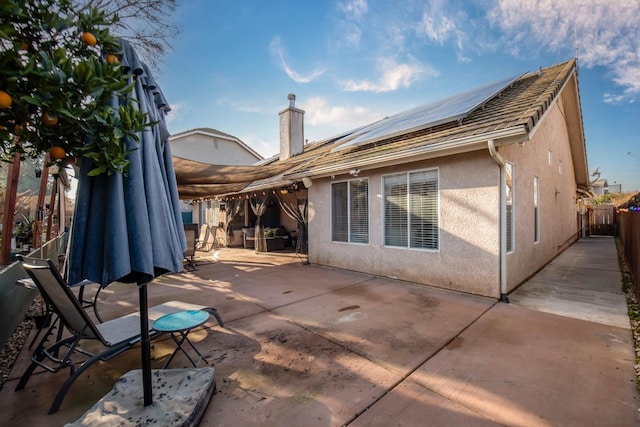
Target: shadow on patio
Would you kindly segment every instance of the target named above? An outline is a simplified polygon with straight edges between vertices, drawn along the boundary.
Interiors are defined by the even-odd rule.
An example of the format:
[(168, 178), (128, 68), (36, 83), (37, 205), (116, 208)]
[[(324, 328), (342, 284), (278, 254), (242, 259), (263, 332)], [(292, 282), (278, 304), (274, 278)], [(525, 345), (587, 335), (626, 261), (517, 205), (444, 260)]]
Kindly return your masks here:
[[(354, 272), (304, 264), (305, 259), (287, 252), (257, 254), (250, 249), (222, 249), (201, 258), (195, 271), (163, 276), (149, 287), (149, 305), (175, 300), (216, 307), (226, 324), (222, 329), (213, 318), (188, 336), (214, 367), (217, 389), (200, 423), (204, 426), (251, 426), (274, 425), (290, 426), (455, 425), (603, 425), (613, 420), (620, 426), (637, 419), (637, 394), (633, 385), (633, 354), (628, 330), (550, 314), (484, 298)], [(70, 390), (58, 413), (47, 415), (49, 405), (68, 373), (34, 375), (23, 391), (13, 390), (31, 355), (25, 347), (0, 395), (1, 425), (62, 425), (77, 419), (112, 388), (119, 376), (140, 366), (139, 352), (133, 349), (106, 363), (98, 363), (87, 369)], [(137, 286), (115, 284), (101, 291), (100, 312), (105, 320), (138, 310)], [(160, 368), (176, 346), (169, 338), (154, 342), (154, 368)], [(189, 361), (179, 353), (170, 368), (186, 367)]]
[[(192, 332), (189, 337), (216, 369), (217, 390), (200, 425), (341, 425), (352, 420), (436, 352), (493, 304), (492, 300), (446, 292), (346, 271), (304, 264), (305, 259), (293, 253), (262, 253), (241, 249), (222, 249), (200, 258), (195, 271), (163, 276), (149, 286), (149, 306), (173, 299), (217, 308), (227, 326), (220, 328), (213, 317), (201, 328)], [(68, 372), (35, 374), (22, 392), (14, 392), (13, 388), (29, 361), (30, 351), (24, 347), (0, 396), (4, 425), (59, 425), (76, 420), (96, 401), (110, 391), (115, 381), (127, 371), (139, 368), (139, 352), (133, 349), (110, 361), (93, 365), (74, 384), (57, 414), (46, 415), (53, 396), (66, 377)], [(138, 295), (136, 285), (116, 284), (101, 291), (99, 311), (105, 320), (137, 310)], [(173, 340), (154, 341), (154, 368), (159, 368), (174, 348)], [(187, 367), (188, 361), (179, 353), (171, 368)], [(433, 321), (442, 326), (433, 329)]]

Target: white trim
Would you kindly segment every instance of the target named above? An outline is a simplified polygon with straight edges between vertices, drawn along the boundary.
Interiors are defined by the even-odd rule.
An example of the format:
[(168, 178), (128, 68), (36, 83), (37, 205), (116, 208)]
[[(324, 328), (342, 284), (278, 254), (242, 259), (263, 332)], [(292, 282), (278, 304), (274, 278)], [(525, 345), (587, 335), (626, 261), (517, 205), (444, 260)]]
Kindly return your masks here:
[(541, 224), (540, 219), (540, 182), (539, 177), (534, 175), (534, 236), (534, 243), (539, 243), (541, 239), (541, 232), (540, 228)]
[(499, 166), (499, 249), (499, 285), (500, 299), (509, 302), (506, 298), (507, 290), (507, 279), (506, 234), (506, 198), (505, 194), (506, 186), (506, 181), (505, 160), (497, 151), (494, 141), (490, 138), (487, 142), (488, 149), (491, 156)]
[[(506, 244), (511, 243), (511, 250), (507, 250), (507, 254), (515, 253), (516, 243), (516, 235), (515, 231), (516, 229), (515, 225), (516, 221), (516, 196), (515, 187), (516, 189), (515, 180), (515, 165), (511, 162), (505, 160), (505, 171), (508, 164), (511, 168), (511, 223), (510, 230), (511, 238), (511, 242), (509, 242), (508, 235), (507, 236)], [(506, 194), (506, 187), (507, 183), (505, 174), (505, 196)], [(506, 197), (505, 199), (505, 208), (506, 206)]]
[[(423, 168), (407, 170), (400, 172), (390, 173), (381, 175), (381, 222), (382, 245), (384, 248), (439, 253), (441, 246), (441, 226), (440, 193), (440, 175), (439, 167), (433, 167), (429, 168)], [(410, 182), (409, 177), (411, 173), (430, 172), (435, 170), (437, 187), (436, 196), (437, 226), (437, 248), (419, 248), (411, 247), (410, 224), (410, 216), (411, 212), (407, 208), (407, 246), (395, 246), (386, 244), (385, 223), (386, 225), (385, 206), (385, 186), (384, 181), (385, 177), (404, 175), (406, 179), (407, 193), (407, 206), (410, 202), (409, 193)]]
[(262, 156), (241, 140), (234, 136), (226, 134), (208, 131), (200, 129), (194, 129), (172, 135), (168, 138), (170, 142), (179, 140), (179, 139), (197, 134), (215, 138), (222, 139), (236, 143), (255, 157), (257, 161), (264, 160), (264, 157)]
[[(552, 108), (553, 106), (557, 104), (560, 98), (562, 93), (571, 80), (573, 75), (576, 71), (575, 66), (567, 77), (565, 81), (559, 91), (558, 91), (549, 105), (538, 119), (536, 123), (529, 133), (529, 138), (532, 139), (538, 129), (546, 116)], [(561, 113), (564, 118), (564, 112), (561, 108)], [(580, 118), (581, 123), (583, 118)], [(565, 119), (565, 126), (566, 124), (566, 117)], [(580, 110), (580, 116), (581, 114), (581, 108)], [(577, 77), (575, 80), (577, 81)]]
[[(361, 178), (355, 178), (336, 181), (329, 183), (330, 203), (330, 208), (329, 212), (330, 224), (329, 228), (330, 232), (329, 241), (333, 243), (352, 244), (366, 246), (370, 245), (371, 239), (371, 230), (370, 226), (371, 222), (370, 195), (369, 177), (363, 177)], [(351, 182), (362, 182), (366, 180), (367, 186), (367, 243), (352, 241), (351, 230)], [(333, 239), (333, 208), (334, 204), (332, 188), (335, 184), (347, 183), (347, 241), (337, 241)]]

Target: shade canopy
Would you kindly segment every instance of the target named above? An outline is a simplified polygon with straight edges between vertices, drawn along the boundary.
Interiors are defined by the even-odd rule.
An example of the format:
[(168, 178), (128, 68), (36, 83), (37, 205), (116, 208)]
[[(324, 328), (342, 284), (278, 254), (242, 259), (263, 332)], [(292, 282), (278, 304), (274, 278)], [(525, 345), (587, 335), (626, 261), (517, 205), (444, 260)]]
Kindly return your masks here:
[(203, 163), (174, 156), (173, 160), (180, 199), (191, 199), (216, 196), (216, 195), (232, 193), (241, 191), (255, 181), (273, 177), (295, 166), (299, 161), (292, 159), (288, 161), (256, 165), (219, 165)]

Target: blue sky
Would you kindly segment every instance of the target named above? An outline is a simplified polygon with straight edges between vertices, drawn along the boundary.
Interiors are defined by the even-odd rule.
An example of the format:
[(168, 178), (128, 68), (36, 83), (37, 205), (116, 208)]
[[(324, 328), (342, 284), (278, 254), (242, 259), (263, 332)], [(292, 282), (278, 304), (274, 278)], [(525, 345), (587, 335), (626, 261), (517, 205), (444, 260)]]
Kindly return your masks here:
[(305, 110), (305, 138), (311, 141), (320, 140), (387, 116), (510, 76), (559, 63), (577, 56), (579, 61), (579, 82), (590, 171), (597, 167), (609, 183), (621, 183), (624, 191), (640, 190), (640, 104), (640, 2), (635, 0), (482, 0), (472, 1), (418, 0), (390, 1), (381, 0), (299, 1), (183, 0), (173, 18), (183, 33), (173, 42), (173, 51), (163, 59), (157, 79), (173, 109), (168, 118), (172, 134), (199, 127), (211, 127), (238, 137), (266, 158), (277, 153), (279, 145), (278, 112), (287, 106), (287, 93), (297, 94), (296, 106)]

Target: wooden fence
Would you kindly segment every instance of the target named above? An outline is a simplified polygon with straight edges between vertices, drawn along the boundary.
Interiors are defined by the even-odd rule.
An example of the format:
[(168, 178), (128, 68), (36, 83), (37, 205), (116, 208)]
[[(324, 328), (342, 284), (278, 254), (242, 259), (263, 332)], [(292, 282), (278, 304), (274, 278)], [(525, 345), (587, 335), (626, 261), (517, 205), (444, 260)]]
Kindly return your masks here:
[(622, 244), (627, 264), (631, 272), (634, 284), (635, 295), (640, 299), (640, 211), (622, 211), (617, 214), (617, 220), (618, 234)]
[(591, 205), (587, 207), (588, 211), (589, 235), (614, 236), (616, 231), (616, 210), (614, 205)]

